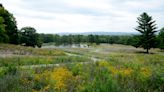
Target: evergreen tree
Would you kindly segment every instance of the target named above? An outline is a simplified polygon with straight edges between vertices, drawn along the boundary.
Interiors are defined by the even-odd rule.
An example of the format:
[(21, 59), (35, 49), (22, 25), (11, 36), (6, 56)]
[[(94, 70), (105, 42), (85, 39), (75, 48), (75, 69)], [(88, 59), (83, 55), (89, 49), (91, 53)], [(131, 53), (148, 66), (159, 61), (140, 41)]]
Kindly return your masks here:
[(141, 34), (139, 38), (140, 38), (138, 43), (140, 43), (140, 47), (144, 47), (142, 48), (146, 49), (146, 52), (149, 53), (149, 50), (154, 47), (155, 47), (155, 31), (156, 33), (155, 29), (157, 28), (155, 22), (156, 21), (153, 21), (152, 17), (148, 15), (148, 14), (144, 12), (144, 13), (139, 16), (141, 17), (136, 18), (139, 20), (137, 21), (139, 25), (137, 26), (136, 30), (140, 32)]

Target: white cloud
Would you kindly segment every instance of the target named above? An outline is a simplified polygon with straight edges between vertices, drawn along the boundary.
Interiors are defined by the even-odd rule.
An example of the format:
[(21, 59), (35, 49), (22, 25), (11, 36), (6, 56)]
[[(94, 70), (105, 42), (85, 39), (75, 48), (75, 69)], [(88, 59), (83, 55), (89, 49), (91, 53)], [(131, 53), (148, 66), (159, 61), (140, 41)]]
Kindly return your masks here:
[(149, 14), (153, 16), (153, 19), (157, 20), (157, 25), (158, 23), (159, 28), (163, 26), (162, 22), (164, 18), (163, 17), (164, 12), (163, 11), (164, 1), (160, 0), (156, 1), (156, 0), (106, 0), (2, 0), (2, 3), (9, 11), (13, 13), (17, 20), (19, 29), (20, 28), (26, 26), (31, 26), (36, 28), (38, 32), (43, 33), (49, 33), (70, 32), (78, 32), (99, 31), (105, 31), (112, 32), (110, 31), (125, 32), (135, 32), (133, 27), (137, 26), (136, 20), (137, 18), (140, 14), (141, 13), (145, 11)]

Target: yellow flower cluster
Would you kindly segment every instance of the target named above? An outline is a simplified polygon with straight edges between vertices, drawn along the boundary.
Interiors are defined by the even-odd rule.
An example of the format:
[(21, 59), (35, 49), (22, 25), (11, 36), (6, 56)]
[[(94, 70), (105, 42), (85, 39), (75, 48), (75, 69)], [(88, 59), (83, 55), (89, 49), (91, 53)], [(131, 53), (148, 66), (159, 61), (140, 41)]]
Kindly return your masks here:
[(107, 67), (111, 65), (106, 61), (100, 61), (99, 64), (100, 67)]
[(21, 81), (21, 82), (24, 83), (22, 84), (27, 86), (30, 85), (32, 81), (31, 81), (26, 78), (22, 78)]
[(73, 77), (72, 73), (66, 68), (61, 67), (54, 69), (52, 73), (51, 72), (51, 76), (50, 76), (52, 80), (55, 80), (55, 82), (54, 86), (56, 90), (61, 91), (66, 91), (66, 89), (67, 89), (69, 85), (68, 84), (72, 82), (74, 77)]
[(113, 67), (109, 67), (109, 69), (112, 73), (114, 75), (118, 75), (119, 74), (123, 76), (127, 76), (125, 77), (131, 76), (131, 75), (133, 72), (134, 71), (130, 68), (119, 68), (121, 69)]
[(124, 68), (126, 69), (121, 69), (120, 71), (122, 75), (126, 76), (130, 76), (132, 74), (133, 70), (129, 68)]
[(35, 79), (36, 81), (40, 81), (41, 77), (40, 74), (35, 74), (34, 80)]
[(109, 62), (105, 61), (101, 61), (100, 63), (99, 61), (99, 65), (100, 67), (104, 67), (108, 68), (109, 71), (114, 75), (118, 75), (119, 74), (123, 76), (130, 76), (132, 74), (133, 70), (134, 69), (128, 68), (117, 68), (111, 65)]
[(113, 75), (117, 75), (119, 72), (120, 71), (116, 68), (112, 66), (109, 66), (109, 68), (108, 66), (109, 72), (110, 70)]
[(140, 72), (142, 76), (146, 78), (151, 76), (152, 73), (150, 72), (152, 72), (150, 68), (143, 67), (145, 68), (141, 68)]

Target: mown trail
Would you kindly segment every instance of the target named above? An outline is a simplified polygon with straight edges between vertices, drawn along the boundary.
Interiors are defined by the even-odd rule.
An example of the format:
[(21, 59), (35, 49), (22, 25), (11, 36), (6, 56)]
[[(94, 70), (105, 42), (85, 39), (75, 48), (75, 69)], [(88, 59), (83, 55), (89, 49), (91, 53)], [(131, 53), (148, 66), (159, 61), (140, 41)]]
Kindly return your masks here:
[[(57, 64), (42, 64), (34, 65), (30, 65), (18, 66), (18, 68), (29, 69), (35, 68), (48, 67), (56, 67), (60, 66), (65, 65), (69, 63), (59, 63)], [(92, 56), (93, 57), (89, 57), (91, 60), (91, 62), (73, 62), (68, 64), (72, 64), (76, 64), (74, 63), (78, 64), (76, 63), (81, 64), (86, 64), (98, 62), (102, 60), (103, 59), (96, 58)], [(70, 53), (66, 52), (66, 53), (68, 56), (72, 56), (83, 57), (83, 55), (75, 54)]]
[[(90, 59), (94, 62), (100, 61), (103, 60), (92, 56), (91, 56)], [(83, 55), (76, 54), (68, 53), (69, 52), (65, 53), (69, 56), (75, 56), (82, 57)]]
[[(67, 51), (69, 50), (63, 49), (64, 50), (66, 55), (71, 56), (84, 57), (89, 57), (91, 60), (91, 62), (77, 62), (69, 63), (70, 64), (76, 64), (74, 63), (78, 64), (76, 63), (80, 64), (84, 64), (95, 63), (101, 61), (103, 61), (103, 59), (97, 58), (93, 55), (87, 55), (83, 53), (84, 54), (77, 54)], [(60, 63), (58, 64), (46, 64), (32, 65), (22, 66), (22, 68), (32, 68), (45, 67), (53, 67), (60, 66), (68, 64), (68, 63)], [(96, 52), (96, 53), (100, 52), (100, 49), (94, 49), (96, 50), (90, 49), (89, 52)]]
[[(58, 63), (52, 64), (44, 64), (28, 65), (23, 65), (17, 67), (24, 68), (32, 68), (47, 67), (55, 67), (69, 64), (73, 64), (77, 63), (82, 64), (94, 63), (99, 61), (103, 61), (103, 60), (108, 58), (109, 54), (110, 53), (114, 51), (116, 52), (120, 49), (117, 49), (120, 48), (120, 47), (112, 45), (112, 48), (111, 45), (101, 45), (98, 47), (82, 48), (55, 48), (51, 47), (46, 49), (61, 49), (69, 58), (69, 56), (73, 56), (81, 58), (82, 57), (86, 57), (90, 59), (90, 61), (78, 62), (79, 61), (75, 62)], [(7, 56), (11, 57), (16, 55), (12, 54), (10, 55), (4, 55), (4, 57), (9, 57)], [(123, 49), (127, 49), (125, 48), (123, 48)], [(122, 51), (122, 47), (121, 49)], [(23, 54), (22, 56), (24, 56)]]
[[(57, 48), (60, 49), (69, 57), (70, 55), (70, 57), (72, 56), (82, 58), (80, 57), (85, 57), (90, 59), (90, 61), (78, 62), (79, 61), (75, 62), (71, 62), (67, 63), (69, 62), (65, 63), (63, 61), (63, 63), (47, 64), (43, 64), (27, 65), (20, 65), (16, 67), (21, 68), (26, 68), (24, 69), (28, 68), (26, 69), (30, 68), (28, 69), (33, 68), (48, 67), (55, 67), (69, 64), (73, 64), (77, 63), (81, 64), (85, 64), (97, 62), (103, 60), (101, 59), (100, 59), (96, 57), (95, 58), (95, 53), (93, 54), (88, 54), (95, 51), (95, 49), (87, 48), (76, 48), (76, 50), (74, 48)], [(14, 50), (14, 51), (7, 50), (7, 53), (6, 51), (4, 52), (0, 51), (3, 53), (0, 53), (0, 57), (5, 58), (11, 57), (10, 58), (14, 57), (18, 57), (21, 56), (19, 57), (34, 56), (30, 54), (25, 55), (17, 54), (14, 53), (15, 49)], [(80, 53), (75, 53), (76, 51), (78, 52), (77, 50), (81, 50), (82, 49), (85, 51), (81, 51), (81, 55)], [(52, 50), (53, 49), (55, 48), (48, 48)], [(6, 68), (2, 66), (1, 68)], [(23, 46), (22, 48), (24, 48)], [(38, 54), (37, 56), (39, 56)]]

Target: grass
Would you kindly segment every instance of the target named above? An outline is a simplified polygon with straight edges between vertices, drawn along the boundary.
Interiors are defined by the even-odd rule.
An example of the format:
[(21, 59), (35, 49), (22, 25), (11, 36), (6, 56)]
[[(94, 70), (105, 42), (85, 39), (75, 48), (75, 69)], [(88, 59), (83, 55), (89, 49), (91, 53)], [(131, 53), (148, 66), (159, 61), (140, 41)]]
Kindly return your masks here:
[(44, 49), (40, 48), (35, 48), (20, 46), (4, 44), (0, 44), (0, 67), (5, 66), (16, 65), (14, 66), (30, 65), (47, 64), (51, 64), (64, 63), (81, 62), (91, 61), (91, 59), (86, 57), (72, 56), (70, 56), (66, 55), (64, 51), (59, 49), (54, 49), (42, 48)]
[(29, 65), (33, 65), (48, 64), (53, 64), (66, 63), (81, 62), (88, 62), (92, 61), (91, 59), (86, 57), (70, 56), (56, 56), (58, 57), (52, 56), (19, 56), (15, 57), (6, 57), (8, 58), (4, 57), (1, 57), (0, 60), (0, 67), (6, 66), (5, 67), (12, 65), (17, 66)]
[(37, 48), (27, 47), (16, 45), (1, 44), (0, 45), (0, 51), (1, 53), (0, 54), (5, 56), (12, 55), (35, 55), (50, 56), (60, 56), (65, 55), (64, 51), (57, 49), (51, 49)]
[[(5, 92), (19, 92), (23, 91), (32, 92), (163, 92), (164, 88), (164, 53), (157, 49), (150, 50), (150, 52), (154, 54), (150, 54), (138, 53), (143, 51), (143, 49), (138, 49), (130, 46), (120, 45), (113, 45), (101, 44), (101, 45), (88, 48), (76, 48), (48, 49), (40, 49), (28, 48), (20, 46), (8, 45), (4, 44), (0, 46), (1, 54), (11, 52), (19, 51), (20, 47), (24, 51), (30, 53), (30, 55), (22, 55), (18, 53), (10, 56), (0, 57), (0, 66), (6, 66), (5, 69), (0, 68), (0, 91)], [(27, 69), (17, 68), (18, 65), (26, 65), (49, 64), (57, 64), (60, 63), (66, 63), (63, 65), (52, 67), (45, 67), (31, 68)], [(99, 58), (100, 62), (92, 62), (91, 57)], [(47, 53), (54, 50), (58, 52)], [(88, 63), (78, 63), (80, 62), (90, 62)], [(71, 54), (76, 56), (70, 56)], [(70, 55), (65, 54), (69, 53)]]

